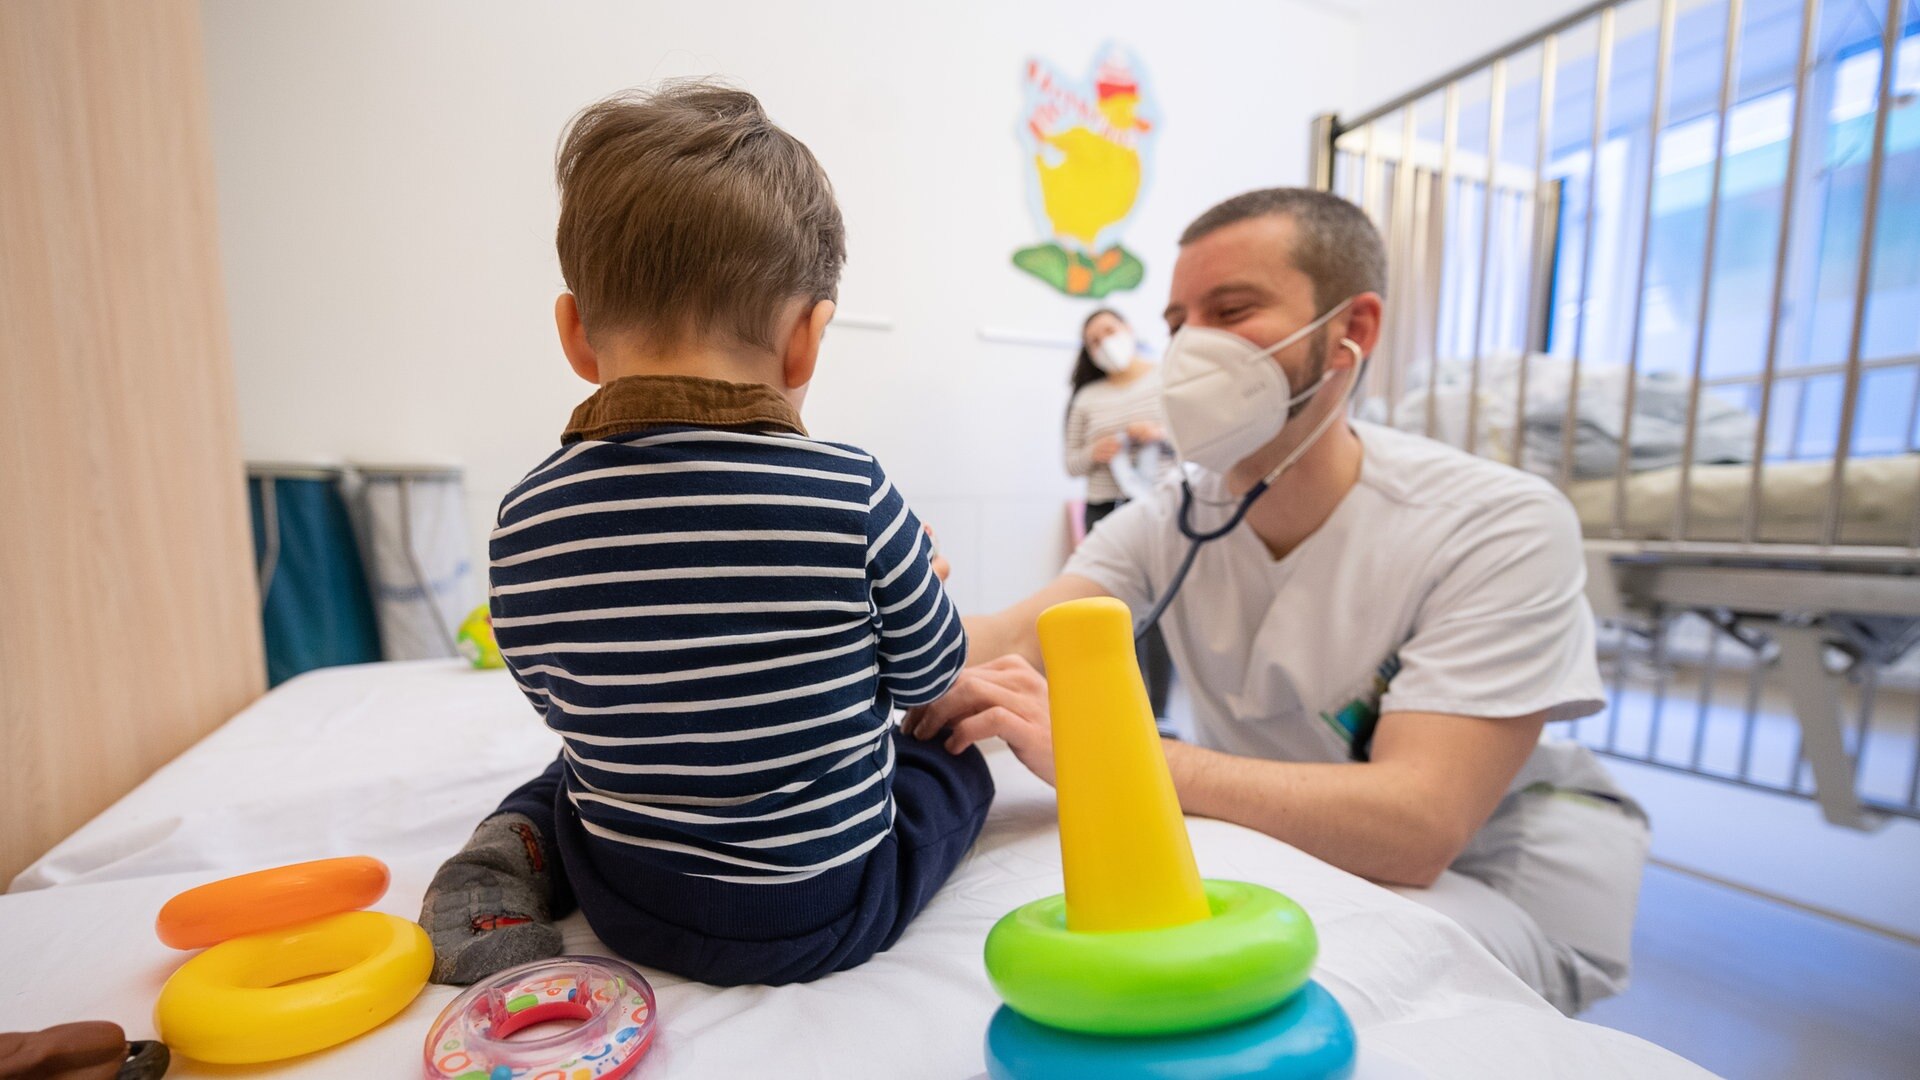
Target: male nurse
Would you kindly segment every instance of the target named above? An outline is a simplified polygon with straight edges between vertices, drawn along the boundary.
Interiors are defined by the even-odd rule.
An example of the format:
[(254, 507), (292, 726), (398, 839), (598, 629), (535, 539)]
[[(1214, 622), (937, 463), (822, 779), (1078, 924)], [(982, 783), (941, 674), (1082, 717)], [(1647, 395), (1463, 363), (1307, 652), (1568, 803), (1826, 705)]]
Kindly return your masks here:
[(1171, 479), (1094, 530), (1054, 582), (1004, 612), (968, 620), (971, 666), (945, 699), (908, 717), (909, 731), (958, 752), (990, 736), (1004, 739), (1027, 768), (1052, 779), (1047, 693), (1034, 626), (1044, 608), (1077, 597), (1117, 596), (1141, 618), (1166, 594), (1197, 536), (1220, 529), (1251, 495), (1243, 520), (1200, 549), (1159, 622), (1192, 701), (1191, 739), (1164, 743), (1183, 809), (1257, 829), (1341, 868), (1388, 885), (1454, 919), (1551, 1003), (1570, 1015), (1626, 986), (1636, 899), (1649, 839), (1647, 819), (1583, 747), (1542, 737), (1544, 724), (1591, 715), (1603, 706), (1578, 522), (1566, 498), (1542, 479), (1417, 436), (1347, 418), (1362, 362), (1381, 336), (1386, 259), (1379, 233), (1358, 207), (1325, 192), (1279, 187), (1235, 196), (1203, 213), (1183, 232), (1164, 317), (1173, 335), (1163, 362), (1164, 406), (1191, 498)]

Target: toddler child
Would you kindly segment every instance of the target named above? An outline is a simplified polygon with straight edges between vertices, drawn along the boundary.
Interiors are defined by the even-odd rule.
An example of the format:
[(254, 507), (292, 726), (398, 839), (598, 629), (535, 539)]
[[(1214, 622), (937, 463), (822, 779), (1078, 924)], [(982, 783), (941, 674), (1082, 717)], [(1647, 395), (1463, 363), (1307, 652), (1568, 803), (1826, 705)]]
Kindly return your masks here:
[(981, 829), (994, 790), (982, 757), (903, 737), (890, 713), (939, 698), (965, 662), (966, 634), (934, 568), (929, 537), (871, 454), (809, 437), (798, 414), (833, 307), (845, 250), (842, 220), (826, 176), (806, 146), (772, 123), (750, 93), (699, 82), (603, 100), (574, 118), (558, 152), (558, 258), (569, 290), (555, 305), (562, 347), (574, 371), (600, 388), (575, 410), (560, 447), (505, 497), (491, 541), (490, 606), (496, 638), (513, 678), (564, 746), (548, 770), (511, 794), (433, 878), (420, 919), (435, 943), (435, 981), (462, 983), (561, 951), (555, 920), (577, 906), (603, 943), (632, 961), (712, 984), (799, 982), (855, 966), (892, 945), (960, 861)]

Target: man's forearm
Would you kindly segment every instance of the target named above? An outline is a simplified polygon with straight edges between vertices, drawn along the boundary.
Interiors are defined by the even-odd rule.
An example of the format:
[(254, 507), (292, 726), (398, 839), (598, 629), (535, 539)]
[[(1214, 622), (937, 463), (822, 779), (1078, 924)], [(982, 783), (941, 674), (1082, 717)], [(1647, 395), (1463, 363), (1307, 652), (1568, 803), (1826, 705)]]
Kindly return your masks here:
[(1032, 595), (999, 612), (968, 617), (963, 620), (970, 642), (966, 665), (973, 666), (1007, 655), (1017, 655), (1025, 659), (1038, 670), (1044, 668), (1035, 625), (1039, 615), (1049, 607), (1066, 601), (1107, 594), (1100, 586), (1088, 579), (1069, 574), (1064, 574)]
[(1183, 809), (1188, 813), (1233, 822), (1270, 835), (1349, 872), (1381, 882), (1427, 887), (1457, 854), (1467, 839), (1424, 804), (1416, 776), (1395, 776), (1396, 767), (1372, 763), (1331, 764), (1280, 762), (1240, 757), (1167, 740), (1166, 754)]
[[(1029, 655), (1021, 640), (1020, 625), (1009, 610), (996, 613), (964, 617), (963, 622), (968, 638), (967, 666), (971, 667), (1010, 654), (1026, 656), (1031, 663), (1037, 661), (1037, 655)], [(1037, 642), (1031, 650), (1037, 654)]]

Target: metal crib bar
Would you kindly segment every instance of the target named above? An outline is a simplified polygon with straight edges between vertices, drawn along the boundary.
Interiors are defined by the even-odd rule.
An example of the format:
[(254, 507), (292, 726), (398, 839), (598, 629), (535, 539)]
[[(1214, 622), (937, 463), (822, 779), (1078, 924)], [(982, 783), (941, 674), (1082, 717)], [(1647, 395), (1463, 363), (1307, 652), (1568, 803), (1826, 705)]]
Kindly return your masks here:
[(1702, 260), (1700, 299), (1698, 304), (1677, 495), (1674, 510), (1672, 537), (1677, 541), (1685, 541), (1691, 501), (1692, 466), (1696, 448), (1700, 398), (1711, 307), (1712, 288), (1717, 251), (1720, 203), (1727, 144), (1731, 129), (1730, 115), (1737, 86), (1743, 0), (1728, 0), (1720, 86), (1717, 105), (1715, 145), (1710, 172), (1710, 185)]
[(1639, 247), (1631, 306), (1628, 359), (1618, 456), (1614, 478), (1611, 535), (1617, 538), (1625, 535), (1629, 476), (1632, 471), (1632, 424), (1640, 363), (1646, 280), (1650, 263), (1651, 227), (1660, 135), (1666, 125), (1666, 84), (1671, 69), (1677, 0), (1661, 0), (1649, 127), (1651, 138), (1642, 181), (1643, 204), (1639, 232)]
[(1864, 673), (1860, 673), (1860, 712), (1853, 736), (1853, 789), (1860, 790), (1860, 765), (1866, 761), (1866, 734), (1874, 725), (1874, 698), (1880, 694), (1880, 664), (1869, 662)]
[[(1439, 268), (1436, 280), (1440, 294), (1444, 296), (1446, 271), (1446, 223), (1453, 209), (1454, 161), (1458, 134), (1459, 92), (1458, 83), (1449, 82), (1443, 97), (1443, 130), (1441, 164), (1437, 196), (1429, 202), (1436, 210), (1442, 225), (1439, 231), (1438, 250), (1431, 255)], [(1437, 387), (1441, 347), (1440, 334), (1441, 319), (1436, 311), (1429, 363), (1425, 435), (1430, 438), (1435, 436), (1437, 428)]]
[(1618, 743), (1617, 739), (1620, 707), (1632, 635), (1629, 625), (1622, 621), (1616, 624), (1619, 635), (1615, 653), (1615, 663), (1606, 726), (1605, 752), (1618, 753)]
[(1794, 730), (1793, 749), (1789, 759), (1789, 770), (1784, 783), (1784, 790), (1794, 793), (1804, 794), (1811, 790), (1805, 786), (1808, 779), (1808, 764), (1805, 757), (1804, 730), (1796, 726)]
[[(1420, 263), (1413, 256), (1417, 249), (1413, 209), (1415, 201), (1414, 168), (1412, 153), (1416, 132), (1415, 107), (1410, 103), (1402, 114), (1402, 135), (1398, 160), (1395, 165), (1390, 222), (1399, 226), (1408, 257), (1402, 265), (1416, 269)], [(1397, 345), (1393, 348), (1388, 372), (1387, 423), (1391, 426), (1395, 422), (1398, 404), (1404, 388), (1404, 366), (1410, 357), (1409, 351)]]
[(1702, 765), (1706, 732), (1713, 702), (1713, 686), (1722, 634), (1718, 627), (1711, 627), (1706, 660), (1702, 674), (1689, 765), (1692, 770), (1699, 771)]
[[(1549, 185), (1545, 176), (1552, 132), (1552, 113), (1555, 100), (1558, 56), (1558, 35), (1549, 35), (1541, 41), (1541, 62), (1533, 180), (1529, 201), (1534, 232), (1531, 237), (1530, 268), (1540, 263), (1542, 255), (1552, 250), (1554, 233), (1543, 227), (1547, 218), (1542, 192), (1551, 191), (1558, 201), (1559, 184)], [(1546, 322), (1544, 296), (1533, 295), (1543, 275), (1529, 271), (1525, 283), (1525, 338), (1521, 343), (1517, 368), (1514, 433), (1516, 467), (1525, 467), (1527, 387), (1531, 356), (1543, 335)]]
[[(1384, 237), (1390, 234), (1388, 226), (1389, 210), (1380, 206), (1381, 186), (1378, 123), (1367, 123), (1364, 128), (1361, 156), (1360, 206)], [(1390, 417), (1393, 406), (1388, 365), (1368, 365), (1367, 379), (1369, 394), (1378, 393), (1386, 398)]]
[(1863, 199), (1861, 237), (1839, 429), (1822, 535), (1826, 544), (1837, 544), (1842, 523), (1845, 475), (1856, 416), (1865, 325), (1872, 275), (1880, 192), (1884, 172), (1886, 132), (1892, 105), (1892, 88), (1906, 0), (1886, 0), (1882, 30), (1881, 57), (1868, 170)]
[(1749, 675), (1738, 761), (1737, 777), (1743, 781), (1751, 781), (1752, 752), (1760, 699), (1765, 675), (1764, 658), (1760, 650), (1756, 649), (1753, 654)]
[(1668, 635), (1671, 627), (1669, 621), (1661, 620), (1654, 625), (1650, 646), (1650, 661), (1654, 668), (1654, 689), (1652, 705), (1649, 714), (1645, 756), (1648, 761), (1658, 759), (1659, 738), (1664, 714), (1665, 699), (1672, 673), (1668, 652)]
[(1906, 805), (1920, 810), (1920, 713), (1917, 713), (1915, 723), (1915, 734), (1912, 758), (1912, 767), (1906, 791)]
[[(1410, 264), (1413, 276), (1410, 280), (1433, 283), (1435, 290), (1439, 288), (1439, 273), (1432, 263), (1430, 252), (1433, 228), (1435, 223), (1434, 191), (1438, 175), (1431, 170), (1414, 169), (1411, 212)], [(1436, 339), (1434, 327), (1426, 324), (1430, 315), (1437, 325), (1438, 307), (1431, 312), (1419, 310), (1407, 340), (1416, 344), (1410, 345), (1404, 358), (1406, 369), (1404, 376), (1409, 382), (1417, 373), (1412, 370), (1419, 362), (1422, 348), (1430, 353)], [(1424, 409), (1428, 421), (1426, 429), (1430, 431), (1434, 404), (1429, 397)], [(1432, 380), (1428, 379), (1428, 388), (1431, 395)]]
[(1559, 465), (1559, 485), (1564, 489), (1572, 480), (1582, 356), (1585, 346), (1585, 330), (1598, 208), (1597, 181), (1599, 158), (1605, 141), (1608, 91), (1610, 87), (1615, 18), (1615, 8), (1609, 7), (1599, 12), (1595, 59), (1593, 126), (1589, 154), (1586, 197), (1587, 203), (1583, 232), (1582, 265), (1575, 314), (1574, 346), (1569, 370), (1568, 401), (1563, 424), (1561, 459)]
[(1385, 232), (1385, 215), (1379, 205), (1380, 191), (1380, 166), (1377, 125), (1371, 123), (1365, 126), (1361, 170), (1361, 204), (1363, 211)]
[[(1920, 364), (1920, 352), (1863, 359), (1860, 366), (1863, 372), (1915, 366)], [(1801, 365), (1794, 368), (1791, 375), (1795, 380), (1834, 374), (1844, 374), (1847, 368), (1844, 363), (1818, 365)], [(1734, 374), (1701, 379), (1701, 385), (1708, 389), (1759, 383), (1763, 376)]]
[(1315, 116), (1310, 125), (1309, 144), (1309, 185), (1318, 191), (1335, 192), (1338, 154), (1337, 139), (1339, 126), (1337, 115), (1330, 113), (1323, 113)]
[(1780, 240), (1774, 244), (1774, 294), (1766, 323), (1766, 356), (1761, 364), (1761, 405), (1758, 428), (1753, 433), (1753, 466), (1747, 478), (1747, 506), (1740, 522), (1740, 541), (1752, 545), (1761, 533), (1761, 494), (1766, 476), (1766, 431), (1774, 403), (1774, 373), (1780, 366), (1780, 311), (1786, 302), (1788, 283), (1788, 256), (1793, 236), (1793, 205), (1799, 196), (1799, 172), (1807, 122), (1807, 73), (1811, 72), (1820, 19), (1820, 0), (1805, 0), (1801, 6), (1801, 45), (1798, 62), (1793, 65), (1793, 120), (1788, 130), (1788, 172), (1780, 190)]
[[(1915, 390), (1906, 428), (1909, 452), (1920, 450), (1920, 446), (1912, 442), (1914, 429), (1920, 425), (1920, 368), (1915, 369)], [(1916, 490), (1914, 509), (1910, 516), (1908, 535), (1908, 548), (1913, 549), (1920, 549), (1920, 490)], [(1916, 758), (1920, 758), (1920, 748), (1916, 748)]]
[(1488, 287), (1503, 126), (1506, 73), (1506, 59), (1494, 61), (1489, 76), (1487, 171), (1481, 202), (1482, 219), (1475, 309), (1472, 324), (1471, 356), (1466, 417), (1465, 450), (1470, 454), (1476, 452), (1481, 366), (1484, 348), (1483, 334), (1488, 304)]
[[(1693, 771), (1685, 766), (1635, 755), (1601, 750), (1600, 752), (1619, 759), (1684, 775), (1707, 776), (1717, 781), (1777, 795), (1810, 797), (1814, 794), (1803, 786), (1788, 786), (1726, 774), (1711, 770)], [(1873, 814), (1897, 813), (1903, 816), (1920, 818), (1908, 808), (1875, 800), (1861, 800), (1869, 815), (1869, 822), (1882, 820)]]
[[(1916, 426), (1920, 426), (1920, 371), (1916, 371), (1916, 377), (1914, 381), (1914, 390), (1910, 398), (1906, 422), (1902, 429), (1902, 439), (1908, 453), (1920, 448), (1914, 444), (1913, 435)], [(1863, 368), (1871, 368), (1875, 366), (1875, 361), (1863, 358)], [(1920, 512), (1920, 505), (1916, 505), (1916, 510)], [(1904, 362), (1898, 366), (1907, 366)], [(1902, 357), (1902, 361), (1909, 359)]]

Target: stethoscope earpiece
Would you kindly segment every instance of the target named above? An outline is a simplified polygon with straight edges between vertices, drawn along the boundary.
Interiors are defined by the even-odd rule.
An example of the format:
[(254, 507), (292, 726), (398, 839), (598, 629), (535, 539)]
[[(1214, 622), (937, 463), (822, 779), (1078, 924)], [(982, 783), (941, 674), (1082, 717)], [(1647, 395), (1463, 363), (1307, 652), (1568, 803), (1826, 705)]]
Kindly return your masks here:
[(1363, 350), (1358, 344), (1351, 339), (1342, 337), (1339, 344), (1351, 352), (1357, 365), (1365, 359)]

